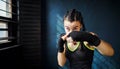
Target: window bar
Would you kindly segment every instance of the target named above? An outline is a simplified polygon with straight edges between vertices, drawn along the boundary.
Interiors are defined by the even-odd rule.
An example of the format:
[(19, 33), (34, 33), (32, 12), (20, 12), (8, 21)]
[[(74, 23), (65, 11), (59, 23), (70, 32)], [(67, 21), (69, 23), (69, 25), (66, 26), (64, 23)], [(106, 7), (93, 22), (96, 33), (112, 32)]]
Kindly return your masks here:
[(0, 40), (7, 40), (16, 39), (14, 37), (0, 37)]
[(17, 14), (13, 12), (9, 12), (5, 10), (1, 9), (0, 10), (1, 11), (8, 13), (15, 15), (17, 15)]
[(1, 0), (1, 1), (5, 2), (5, 3), (10, 5), (15, 6), (15, 5), (11, 3), (11, 0), (10, 1), (10, 3), (8, 0), (7, 1)]
[(6, 29), (0, 28), (0, 31), (7, 31), (9, 29)]

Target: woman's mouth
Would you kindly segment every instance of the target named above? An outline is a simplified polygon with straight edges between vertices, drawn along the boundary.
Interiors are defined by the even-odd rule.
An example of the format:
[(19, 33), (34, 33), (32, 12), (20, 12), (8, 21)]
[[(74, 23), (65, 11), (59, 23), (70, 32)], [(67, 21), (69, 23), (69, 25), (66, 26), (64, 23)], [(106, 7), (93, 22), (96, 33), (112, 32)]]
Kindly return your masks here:
[(76, 45), (77, 43), (78, 42), (73, 42), (73, 45)]

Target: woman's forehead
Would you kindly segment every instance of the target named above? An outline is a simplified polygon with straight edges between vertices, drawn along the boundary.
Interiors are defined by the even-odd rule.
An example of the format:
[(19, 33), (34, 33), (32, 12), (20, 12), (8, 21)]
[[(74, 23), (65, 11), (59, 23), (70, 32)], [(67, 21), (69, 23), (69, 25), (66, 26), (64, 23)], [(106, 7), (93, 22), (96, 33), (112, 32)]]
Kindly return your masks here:
[(64, 21), (64, 26), (72, 27), (76, 26), (80, 26), (82, 24), (78, 21), (75, 21), (71, 22), (67, 20)]

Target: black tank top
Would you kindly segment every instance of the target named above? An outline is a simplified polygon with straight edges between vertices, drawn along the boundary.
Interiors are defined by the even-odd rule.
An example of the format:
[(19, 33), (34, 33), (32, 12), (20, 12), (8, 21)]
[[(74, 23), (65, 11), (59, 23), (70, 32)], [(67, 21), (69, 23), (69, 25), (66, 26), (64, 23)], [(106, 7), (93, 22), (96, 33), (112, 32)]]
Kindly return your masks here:
[[(91, 69), (93, 58), (94, 51), (87, 48), (83, 43), (84, 42), (80, 42), (80, 44), (76, 50), (74, 52), (70, 51), (67, 45), (67, 41), (65, 44), (66, 44), (66, 53), (65, 54), (70, 63), (70, 69)], [(80, 45), (81, 45), (81, 46), (80, 47)]]

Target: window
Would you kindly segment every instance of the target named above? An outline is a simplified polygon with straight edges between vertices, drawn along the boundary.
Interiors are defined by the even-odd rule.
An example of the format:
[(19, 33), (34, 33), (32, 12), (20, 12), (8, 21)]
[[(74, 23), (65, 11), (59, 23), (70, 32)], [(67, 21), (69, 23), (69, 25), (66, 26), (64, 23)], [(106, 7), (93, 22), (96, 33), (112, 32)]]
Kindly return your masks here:
[(1, 28), (0, 35), (0, 39), (1, 37), (0, 43), (5, 42), (9, 41), (7, 39), (5, 40), (4, 38), (8, 37), (7, 24), (3, 23), (5, 22), (0, 22), (0, 30)]
[(17, 44), (18, 42), (18, 16), (19, 18), (18, 11), (18, 0), (0, 0), (0, 48), (8, 46), (12, 46)]
[(11, 0), (1, 0), (0, 3), (1, 4), (0, 7), (0, 16), (8, 17), (11, 18), (12, 16), (11, 12), (12, 14), (12, 5)]

